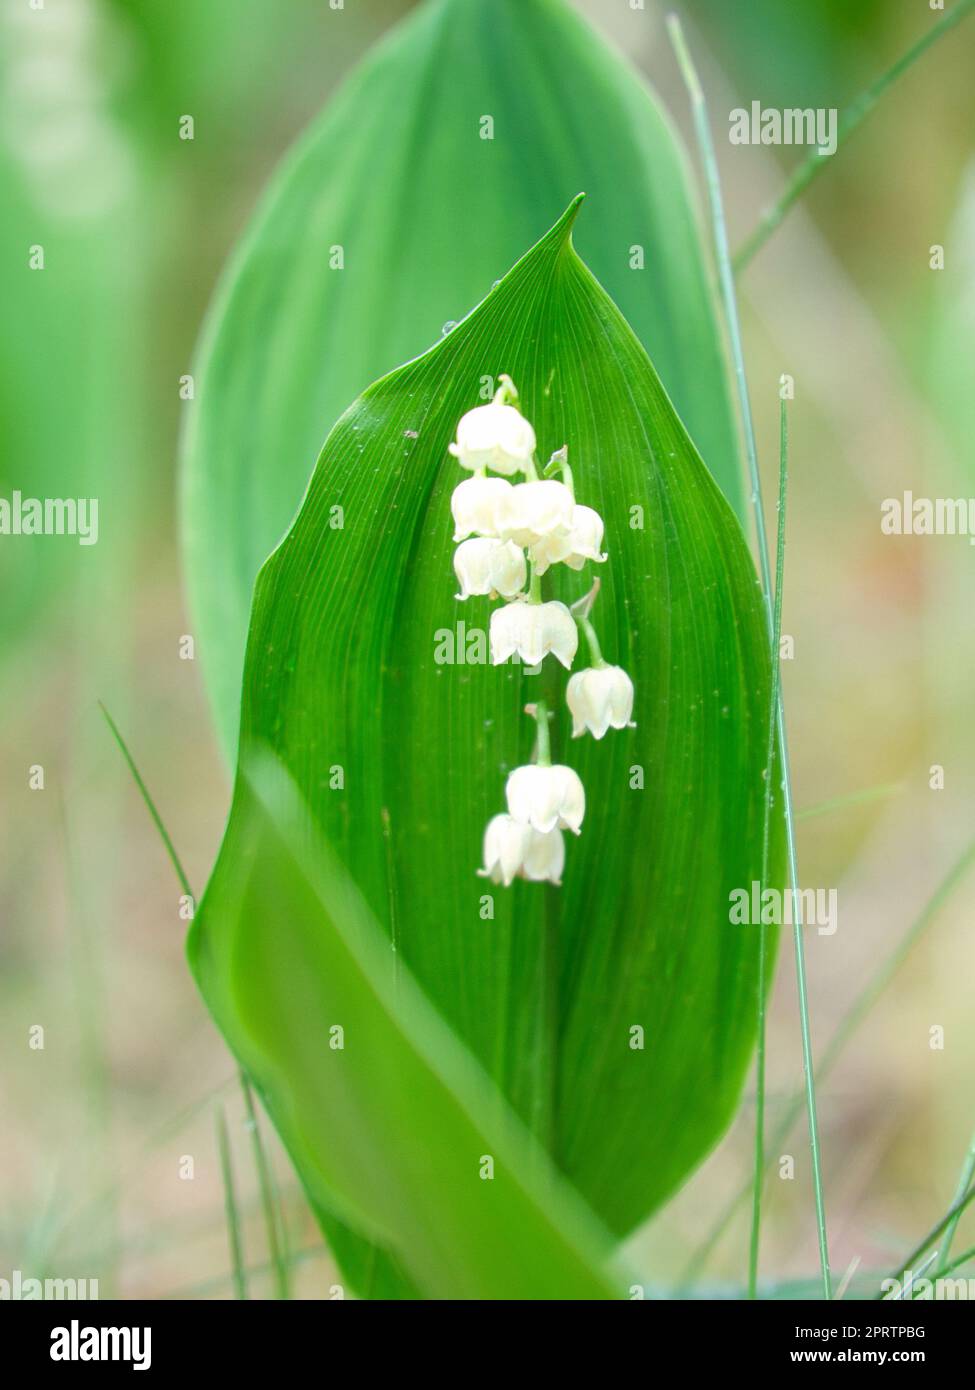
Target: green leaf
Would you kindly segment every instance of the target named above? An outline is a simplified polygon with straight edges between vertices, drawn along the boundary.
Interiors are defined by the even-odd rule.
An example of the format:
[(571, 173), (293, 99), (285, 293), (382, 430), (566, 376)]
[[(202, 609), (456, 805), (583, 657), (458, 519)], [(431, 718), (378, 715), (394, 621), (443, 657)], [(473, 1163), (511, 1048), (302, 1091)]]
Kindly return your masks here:
[(638, 76), (560, 0), (434, 0), (416, 13), (355, 72), (283, 166), (226, 276), (202, 344), (184, 451), (183, 533), (189, 588), (200, 654), (226, 750), (236, 741), (243, 653), (254, 577), (295, 514), (323, 439), (348, 402), (377, 378), (423, 350), (479, 301), (581, 188), (593, 201), (581, 237), (582, 251), (641, 339), (709, 467), (740, 513), (739, 462), (720, 344), (683, 152), (669, 123)]
[[(757, 931), (729, 924), (729, 894), (760, 876), (770, 665), (759, 586), (737, 520), (704, 467), (637, 339), (571, 247), (576, 204), (473, 313), (432, 350), (373, 385), (342, 417), (327, 441), (294, 527), (261, 571), (255, 595), (243, 691), (241, 757), (268, 744), (294, 780), (322, 832), (412, 976), (604, 1223), (621, 1237), (660, 1205), (718, 1138), (735, 1108), (755, 1032)], [(623, 665), (636, 683), (635, 729), (571, 742), (562, 673), (549, 662), (536, 677), (519, 665), (437, 664), (433, 652), (457, 621), (486, 630), (489, 601), (455, 602), (449, 498), (461, 472), (446, 450), (460, 415), (477, 402), (481, 377), (503, 370), (513, 375), (538, 436), (540, 458), (568, 443), (579, 497), (606, 518), (608, 556), (595, 615), (607, 660)], [(553, 755), (581, 773), (589, 804), (582, 836), (568, 845), (563, 886), (491, 887), (494, 919), (483, 917), (485, 881), (475, 877), (484, 825), (502, 806), (506, 773), (530, 757), (533, 730), (522, 706), (544, 695), (554, 708)], [(221, 896), (248, 867), (235, 827), (242, 814), (238, 787), (227, 840), (197, 928), (196, 950), (206, 949), (208, 922), (222, 911)], [(235, 1014), (232, 1001), (216, 1014), (235, 1049), (246, 1027), (250, 1045), (281, 1054), (273, 1017), (256, 1029)], [(321, 1040), (291, 1035), (295, 1054), (279, 1061), (279, 1075), (321, 1063)], [(550, 594), (571, 601), (589, 585), (585, 575), (551, 572), (543, 580)], [(234, 962), (217, 943), (203, 990), (213, 1006), (212, 980)], [(325, 988), (309, 965), (294, 963), (294, 990)], [(781, 837), (775, 833), (771, 883), (781, 880)], [(635, 1026), (646, 1033), (643, 1050), (631, 1046)]]
[[(623, 1283), (608, 1272), (612, 1242), (503, 1107), (485, 1074), (459, 1045), (395, 960), (360, 895), (318, 836), (292, 785), (274, 760), (253, 756), (240, 782), (231, 841), (207, 895), (202, 928), (196, 927), (190, 949), (198, 978), (247, 1071), (255, 1078), (317, 1208), (345, 1213), (377, 1240), (400, 1250), (416, 1291), (433, 1298), (622, 1298)], [(353, 1288), (366, 1283), (366, 1274), (353, 1266)], [(493, 1161), (493, 1176), (482, 1177), (486, 1155)]]

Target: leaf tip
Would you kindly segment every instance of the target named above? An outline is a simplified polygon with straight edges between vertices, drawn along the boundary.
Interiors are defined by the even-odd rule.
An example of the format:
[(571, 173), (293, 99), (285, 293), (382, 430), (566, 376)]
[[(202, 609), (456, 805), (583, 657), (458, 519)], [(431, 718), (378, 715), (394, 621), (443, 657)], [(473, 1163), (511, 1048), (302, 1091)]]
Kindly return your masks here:
[(563, 213), (544, 235), (526, 254), (523, 260), (529, 260), (538, 253), (560, 256), (564, 249), (572, 247), (572, 230), (581, 205), (587, 195), (581, 191), (570, 202)]
[(561, 220), (565, 226), (566, 230), (570, 230), (587, 195), (585, 191), (581, 191), (577, 193), (568, 206)]
[(580, 208), (587, 195), (584, 191), (580, 191), (571, 201), (561, 216), (551, 229), (545, 240), (564, 246), (570, 243), (572, 230)]

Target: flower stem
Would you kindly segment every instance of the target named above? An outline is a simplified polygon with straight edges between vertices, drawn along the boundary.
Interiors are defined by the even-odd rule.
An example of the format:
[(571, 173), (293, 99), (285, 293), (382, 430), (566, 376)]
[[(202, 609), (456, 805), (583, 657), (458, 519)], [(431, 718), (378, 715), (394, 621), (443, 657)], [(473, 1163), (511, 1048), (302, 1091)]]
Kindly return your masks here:
[(563, 447), (554, 453), (543, 471), (543, 476), (548, 479), (557, 473), (561, 473), (562, 481), (567, 488), (574, 502), (575, 501), (574, 482), (571, 468), (568, 463), (567, 446)]
[[(509, 375), (502, 373), (498, 378), (499, 383), (493, 398), (493, 403), (497, 405), (510, 405), (521, 413), (520, 399), (518, 391)], [(538, 475), (534, 460), (528, 460), (524, 471), (528, 481), (537, 481)]]
[(607, 664), (602, 655), (598, 637), (594, 628), (589, 618), (578, 613), (572, 613), (577, 625), (584, 634), (589, 648), (592, 666), (597, 669), (604, 668)]
[(529, 604), (540, 604), (542, 601), (541, 584), (541, 578), (538, 574), (534, 565), (529, 561), (530, 576), (528, 600)]
[(537, 726), (537, 742), (536, 765), (543, 767), (551, 766), (549, 718), (550, 718), (546, 700), (540, 700), (532, 707)]

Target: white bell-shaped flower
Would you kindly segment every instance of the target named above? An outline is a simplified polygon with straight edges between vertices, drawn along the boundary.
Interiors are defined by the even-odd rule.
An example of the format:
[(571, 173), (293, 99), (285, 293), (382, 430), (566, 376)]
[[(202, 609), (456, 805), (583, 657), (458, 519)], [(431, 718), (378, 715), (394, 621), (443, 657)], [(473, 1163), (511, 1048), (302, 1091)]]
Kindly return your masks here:
[(516, 822), (529, 825), (543, 835), (554, 829), (564, 827), (579, 835), (585, 811), (585, 794), (582, 782), (574, 770), (564, 765), (544, 766), (534, 764), (517, 768), (509, 775), (506, 785), (506, 796), (509, 813)]
[(512, 485), (504, 479), (475, 476), (461, 482), (453, 491), (451, 498), (451, 510), (455, 526), (454, 541), (461, 541), (472, 535), (498, 538), (498, 512), (505, 498), (512, 490)]
[(561, 882), (565, 854), (563, 837), (558, 829), (543, 834), (505, 814), (498, 814), (488, 823), (484, 839), (484, 868), (478, 871), (479, 875), (509, 887), (516, 876), (535, 881), (549, 881), (557, 885)]
[(502, 539), (511, 540), (522, 546), (533, 546), (546, 539), (567, 538), (571, 532), (574, 505), (571, 492), (564, 484), (555, 480), (540, 480), (516, 484), (500, 503), (498, 511), (498, 534)]
[(610, 727), (617, 729), (632, 727), (631, 719), (634, 697), (634, 688), (631, 679), (622, 668), (611, 664), (596, 668), (588, 668), (572, 675), (567, 686), (566, 699), (573, 718), (573, 737), (579, 737), (588, 729), (596, 739), (601, 739)]
[(462, 601), (473, 595), (499, 594), (506, 598), (512, 598), (523, 590), (527, 581), (527, 565), (524, 551), (512, 543), (493, 539), (476, 538), (463, 541), (457, 548), (454, 555), (454, 569), (462, 590), (455, 596)]
[(538, 665), (549, 652), (570, 670), (578, 645), (578, 631), (568, 608), (562, 602), (554, 601), (538, 604), (516, 601), (494, 610), (490, 618), (490, 643), (492, 664), (498, 665), (516, 653), (528, 665)]
[[(541, 539), (532, 546), (530, 553), (535, 572), (541, 577), (552, 564), (565, 562), (573, 570), (580, 570), (587, 561), (604, 563), (608, 556), (600, 551), (604, 532), (604, 521), (594, 509), (577, 504), (573, 507), (571, 528), (567, 534), (557, 531)], [(506, 526), (509, 508), (506, 504), (499, 514), (500, 523)]]
[(490, 819), (485, 832), (483, 850), (484, 868), (478, 871), (479, 875), (509, 886), (521, 870), (531, 834), (531, 827), (513, 820), (509, 815), (499, 814)]
[(458, 424), (456, 442), (449, 445), (449, 451), (463, 467), (475, 472), (486, 468), (509, 476), (526, 470), (532, 464), (536, 443), (533, 427), (515, 407), (495, 401), (475, 408), (465, 414)]
[(522, 864), (522, 876), (529, 881), (548, 881), (559, 887), (565, 861), (565, 851), (563, 835), (558, 828), (544, 834), (531, 829)]

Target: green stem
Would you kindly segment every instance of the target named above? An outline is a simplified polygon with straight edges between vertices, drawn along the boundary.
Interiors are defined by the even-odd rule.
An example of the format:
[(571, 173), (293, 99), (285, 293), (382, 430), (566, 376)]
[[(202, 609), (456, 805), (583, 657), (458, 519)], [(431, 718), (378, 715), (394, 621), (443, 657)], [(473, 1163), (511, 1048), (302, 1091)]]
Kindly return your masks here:
[(805, 820), (821, 816), (837, 810), (842, 810), (865, 804), (880, 799), (886, 798), (904, 790), (905, 783), (884, 784), (831, 798), (803, 809), (797, 813), (797, 820)]
[(185, 896), (193, 898), (188, 878), (172, 841), (145, 783), (115, 722), (105, 706), (99, 701), (99, 707), (147, 808), (174, 869)]
[[(849, 1042), (900, 969), (923, 934), (975, 863), (975, 842), (972, 842), (955, 862), (919, 915), (855, 1000), (837, 1027), (822, 1054), (816, 1078), (821, 1082), (829, 1075)], [(695, 1250), (686, 1264), (678, 1282), (678, 1289), (685, 1289), (700, 1273), (741, 1203), (752, 1189), (750, 1177), (738, 1190), (720, 1215), (705, 1239)], [(803, 1092), (798, 1092), (791, 1098), (772, 1136), (768, 1150), (773, 1153), (787, 1137), (803, 1109)]]
[[(537, 1060), (534, 1069), (531, 1130), (540, 1143), (540, 1151), (556, 1152), (559, 1105), (559, 1075), (560, 1007), (559, 990), (560, 890), (544, 886), (539, 912), (531, 914), (538, 928), (538, 1008), (537, 1035), (534, 1045)], [(540, 679), (547, 693), (535, 702), (533, 711), (537, 727), (535, 764), (544, 767), (551, 766), (550, 706), (558, 699), (554, 663), (545, 663)]]
[(574, 482), (572, 471), (567, 459), (567, 449), (564, 447), (554, 453), (543, 472), (544, 478), (551, 478), (557, 473), (561, 474), (562, 481), (569, 491), (573, 501), (575, 501)]
[(585, 636), (589, 648), (592, 667), (597, 669), (604, 668), (607, 664), (602, 655), (597, 634), (590, 620), (581, 614), (572, 612), (577, 625)]
[(549, 712), (546, 700), (539, 700), (535, 705), (535, 716), (537, 727), (537, 749), (535, 761), (538, 766), (545, 767), (551, 766), (550, 732), (549, 727)]
[(968, 1248), (962, 1255), (955, 1258), (947, 1267), (942, 1269), (940, 1273), (940, 1277), (945, 1277), (975, 1258), (975, 1246)]
[[(775, 632), (769, 552), (755, 438), (718, 172), (703, 91), (678, 18), (669, 14), (667, 22), (677, 59), (687, 87), (706, 175), (720, 285), (733, 360), (746, 445), (770, 650)], [(783, 701), (780, 687), (776, 708), (776, 720), (782, 770), (782, 784), (793, 914), (794, 951), (813, 1184), (824, 1299), (831, 1299), (831, 1282), (812, 1051), (809, 1018), (791, 775)]]
[(257, 1171), (270, 1261), (275, 1273), (275, 1296), (279, 1299), (289, 1299), (288, 1271), (283, 1261), (279, 1240), (277, 1215), (274, 1202), (272, 1177), (254, 1105), (251, 1087), (245, 1073), (241, 1070), (241, 1084), (245, 1105), (248, 1126), (251, 1131), (255, 1165)]
[(224, 1193), (225, 1218), (227, 1226), (235, 1294), (236, 1299), (244, 1300), (248, 1298), (239, 1213), (235, 1188), (229, 1139), (223, 1106), (218, 1106), (216, 1110), (217, 1139)]
[[(493, 398), (493, 404), (510, 405), (521, 413), (520, 398), (518, 391), (512, 379), (509, 375), (503, 373), (498, 376), (499, 383)], [(533, 481), (538, 481), (538, 473), (534, 460), (529, 460), (525, 469), (526, 480)], [(480, 475), (484, 476), (484, 470), (480, 470)]]
[[(784, 570), (788, 442), (786, 401), (780, 399), (780, 461), (776, 571), (770, 712), (767, 749), (765, 801), (760, 889), (764, 891), (769, 877), (773, 766), (775, 751), (776, 718), (781, 679), (780, 646)], [(758, 1012), (756, 1072), (756, 1113), (754, 1155), (753, 1204), (749, 1262), (748, 1297), (756, 1299), (760, 1238), (762, 1190), (765, 1167), (764, 1124), (766, 1070), (767, 954), (767, 928), (763, 921), (760, 925), (759, 949)]]
[[(966, 1154), (952, 1204), (957, 1205), (967, 1194), (975, 1178), (975, 1133), (973, 1133)], [(949, 1259), (951, 1246), (955, 1236), (960, 1218), (960, 1214), (954, 1218), (946, 1229), (939, 1265), (938, 1274), (944, 1274)]]
[[(958, 24), (975, 6), (975, 0), (959, 0), (958, 4), (948, 11), (890, 68), (877, 79), (840, 117), (837, 134), (837, 149), (851, 136), (872, 111), (885, 91), (930, 47)], [(763, 214), (757, 226), (734, 256), (734, 268), (737, 273), (744, 269), (781, 223), (791, 208), (808, 186), (824, 171), (830, 161), (813, 150), (794, 172), (777, 200)]]
[[(901, 1263), (896, 1273), (888, 1277), (900, 1283), (904, 1274), (908, 1271), (947, 1227), (953, 1223), (957, 1225), (957, 1219), (975, 1198), (975, 1188), (972, 1188), (959, 1202), (955, 1203), (938, 1223), (934, 1226)], [(884, 1295), (880, 1293), (876, 1298), (883, 1299)]]
[(529, 560), (529, 569), (530, 577), (529, 582), (528, 603), (535, 605), (542, 603), (541, 577), (538, 574), (534, 564)]

